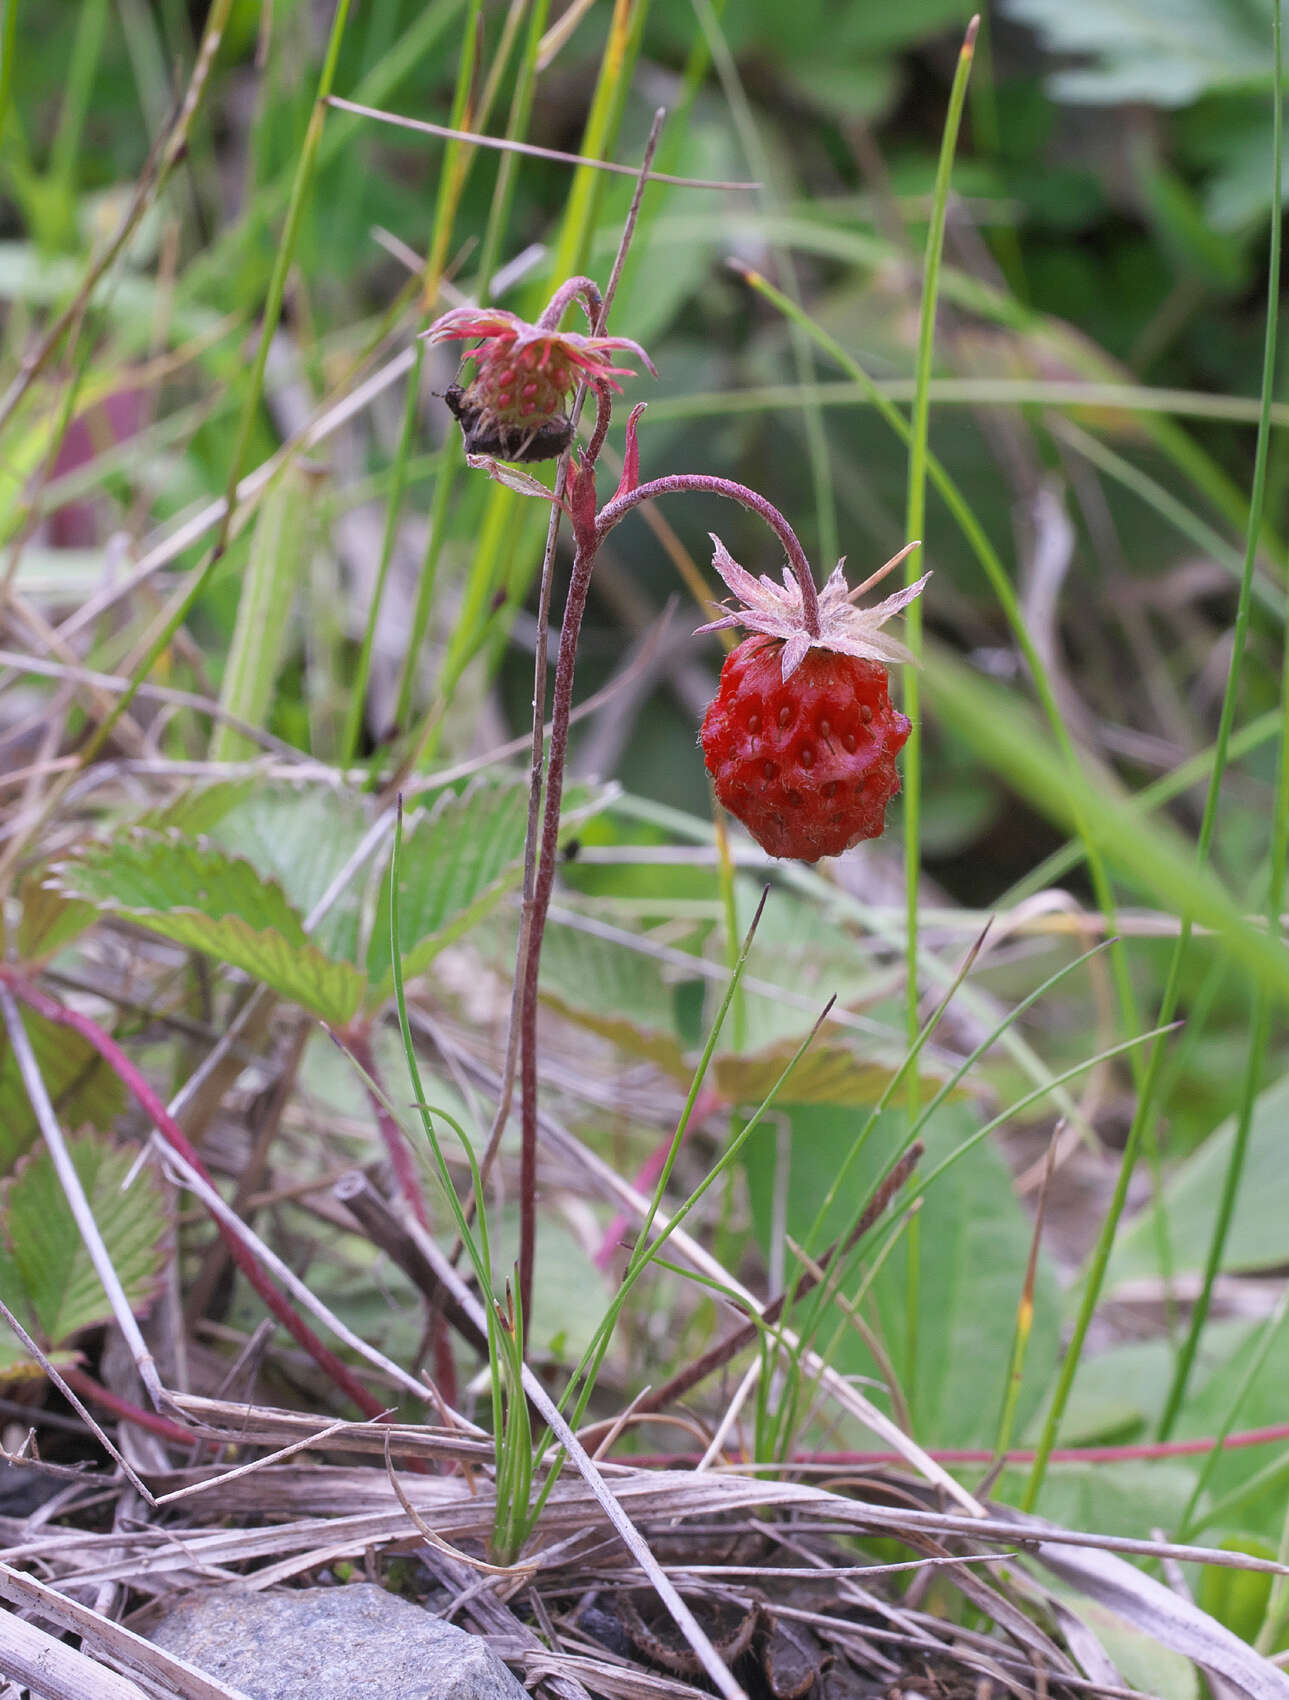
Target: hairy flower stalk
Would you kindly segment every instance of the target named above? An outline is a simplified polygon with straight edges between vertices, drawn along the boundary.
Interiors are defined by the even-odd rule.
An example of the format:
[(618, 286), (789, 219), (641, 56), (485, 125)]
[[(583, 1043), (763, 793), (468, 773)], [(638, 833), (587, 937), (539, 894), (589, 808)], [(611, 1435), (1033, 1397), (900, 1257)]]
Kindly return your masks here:
[[(623, 477), (609, 502), (597, 508), (596, 466), (620, 369), (607, 364), (610, 348), (630, 348), (653, 371), (642, 349), (625, 339), (570, 338), (553, 330), (563, 310), (579, 294), (589, 302), (584, 280), (574, 280), (558, 292), (535, 327), (461, 308), (430, 329), (432, 339), (482, 334), (489, 340), (471, 398), (494, 411), (468, 425), (460, 401), (448, 400), (475, 444), (470, 462), (516, 491), (556, 502), (573, 524), (574, 554), (556, 661), (548, 768), (526, 949), (520, 952), (521, 1237), (518, 1278), (521, 1314), (531, 1318), (534, 1263), (538, 1077), (537, 1018), (542, 941), (554, 885), (577, 647), (595, 558), (611, 531), (640, 503), (671, 494), (719, 495), (757, 514), (776, 536), (787, 559), (782, 585), (748, 574), (717, 541), (715, 567), (740, 602), (701, 630), (743, 624), (754, 636), (744, 641), (768, 652), (780, 689), (799, 692), (825, 662), (859, 671), (859, 687), (838, 698), (837, 749), (828, 748), (834, 729), (824, 716), (821, 748), (846, 768), (848, 799), (824, 798), (806, 835), (789, 828), (769, 837), (748, 825), (773, 854), (814, 860), (880, 830), (885, 803), (898, 787), (892, 761), (909, 725), (886, 701), (873, 710), (888, 662), (906, 660), (908, 651), (880, 628), (919, 594), (925, 579), (866, 611), (853, 602), (909, 553), (906, 549), (852, 593), (839, 564), (820, 595), (805, 552), (787, 520), (763, 495), (730, 479), (682, 472), (641, 483), (637, 429), (643, 405), (634, 408), (627, 423)], [(574, 454), (559, 497), (527, 474), (497, 463), (532, 457), (538, 441), (522, 442), (496, 428), (500, 395), (513, 408), (520, 359), (549, 346), (546, 371), (558, 374), (539, 398), (548, 409), (558, 382), (584, 380), (597, 392), (598, 420), (585, 459)], [(775, 814), (810, 805), (804, 790), (793, 784), (782, 799), (774, 792)], [(798, 765), (808, 770), (815, 762), (814, 740), (797, 751)], [(552, 415), (530, 421), (534, 431), (551, 429)], [(555, 342), (571, 343), (579, 362), (565, 349), (556, 350)], [(747, 823), (749, 812), (722, 798)], [(858, 806), (865, 815), (858, 827), (853, 817)]]

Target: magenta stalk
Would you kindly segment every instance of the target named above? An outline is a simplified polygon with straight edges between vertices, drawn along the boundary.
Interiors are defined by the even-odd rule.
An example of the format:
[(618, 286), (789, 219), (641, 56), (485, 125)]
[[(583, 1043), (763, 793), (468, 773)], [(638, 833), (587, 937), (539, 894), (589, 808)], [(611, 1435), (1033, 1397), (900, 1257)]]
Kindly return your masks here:
[[(562, 625), (555, 677), (549, 761), (539, 856), (523, 961), (520, 1010), (521, 1056), (520, 1080), (521, 1108), (520, 1231), (518, 1284), (521, 1312), (527, 1327), (532, 1317), (536, 1230), (537, 1130), (538, 1093), (537, 1060), (537, 1016), (541, 951), (557, 865), (559, 825), (577, 646), (595, 559), (608, 533), (640, 503), (658, 496), (684, 493), (713, 494), (729, 499), (758, 515), (780, 539), (801, 590), (806, 628), (816, 637), (820, 630), (818, 597), (809, 563), (797, 536), (780, 511), (758, 493), (734, 481), (712, 475), (674, 473), (617, 494), (592, 520), (579, 523), (576, 498), (573, 507), (576, 547)], [(580, 478), (594, 478), (593, 462), (587, 461), (581, 467)], [(597, 429), (596, 444), (604, 439)]]

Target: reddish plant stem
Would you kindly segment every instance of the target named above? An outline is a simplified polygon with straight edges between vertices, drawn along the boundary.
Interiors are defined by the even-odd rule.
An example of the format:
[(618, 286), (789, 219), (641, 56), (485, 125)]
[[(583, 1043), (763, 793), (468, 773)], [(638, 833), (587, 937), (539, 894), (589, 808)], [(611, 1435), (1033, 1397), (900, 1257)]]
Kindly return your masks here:
[(191, 1447), (195, 1438), (193, 1432), (168, 1418), (140, 1407), (103, 1386), (92, 1376), (77, 1366), (63, 1366), (61, 1372), (63, 1379), (86, 1402), (109, 1412), (119, 1420), (130, 1423), (174, 1444)]
[[(758, 515), (778, 535), (800, 587), (807, 630), (819, 634), (818, 597), (809, 563), (793, 530), (780, 511), (758, 493), (734, 481), (712, 475), (676, 473), (617, 494), (597, 515), (586, 511), (594, 505), (594, 462), (587, 458), (570, 479), (576, 547), (560, 639), (553, 700), (547, 786), (539, 857), (531, 907), (521, 931), (526, 947), (521, 949), (522, 994), (520, 1004), (521, 1110), (520, 1237), (518, 1268), (518, 1291), (526, 1327), (531, 1319), (536, 1233), (537, 1081), (537, 1011), (541, 950), (555, 876), (560, 812), (577, 646), (595, 557), (610, 531), (637, 505), (656, 496), (685, 493), (714, 494), (734, 501)], [(596, 440), (601, 443), (609, 409), (603, 405), (597, 423)]]
[(764, 497), (757, 492), (736, 482), (715, 475), (693, 474), (671, 474), (650, 481), (614, 497), (601, 511), (597, 519), (595, 548), (599, 547), (612, 529), (633, 507), (659, 496), (682, 493), (702, 493), (718, 495), (739, 503), (762, 519), (779, 538), (801, 591), (806, 628), (813, 637), (820, 633), (818, 596), (811, 569), (803, 548), (786, 518)]
[(418, 1223), (428, 1231), (430, 1222), (413, 1157), (402, 1131), (384, 1101), (379, 1090), (380, 1078), (372, 1045), (370, 1025), (363, 1021), (345, 1029), (338, 1037), (367, 1079), (365, 1085), (398, 1190)]
[[(0, 976), (22, 1002), (49, 1021), (78, 1033), (106, 1062), (143, 1109), (161, 1135), (209, 1184), (211, 1177), (191, 1143), (137, 1067), (117, 1043), (92, 1020), (58, 1003), (11, 969), (0, 967)], [(386, 1410), (323, 1343), (259, 1266), (253, 1251), (233, 1229), (217, 1218), (216, 1225), (238, 1267), (272, 1313), (325, 1374), (369, 1418), (380, 1417)]]
[[(371, 1039), (371, 1024), (361, 1020), (337, 1035), (369, 1082), (366, 1088), (398, 1190), (415, 1220), (428, 1233), (431, 1227), (428, 1211), (412, 1151), (402, 1129), (389, 1110), (381, 1091), (382, 1084)], [(435, 1383), (445, 1402), (452, 1407), (457, 1406), (458, 1390), (455, 1365), (445, 1317), (440, 1306), (431, 1305), (429, 1316), (429, 1335), (434, 1364)]]
[[(1209, 1436), (1173, 1441), (1053, 1449), (1049, 1455), (1052, 1462), (1085, 1463), (1109, 1463), (1155, 1461), (1206, 1454), (1220, 1443), (1223, 1450), (1248, 1448), (1289, 1441), (1289, 1423), (1235, 1433), (1224, 1438)], [(794, 1456), (790, 1465), (819, 1465), (831, 1468), (844, 1468), (898, 1465), (907, 1461), (893, 1451), (839, 1452), (803, 1452)], [(930, 1449), (927, 1455), (943, 1465), (994, 1465), (998, 1455), (987, 1449)], [(633, 1455), (624, 1461), (643, 1468), (677, 1468), (700, 1461), (700, 1453), (688, 1453)], [(1003, 1454), (1003, 1463), (1020, 1465), (1032, 1463), (1036, 1455), (1034, 1449), (1016, 1449)]]
[(588, 277), (577, 276), (567, 280), (557, 289), (536, 322), (537, 329), (553, 331), (557, 330), (561, 320), (569, 305), (576, 299), (581, 299), (592, 331), (598, 330), (602, 311), (602, 298), (598, 285)]
[(523, 964), (523, 985), (521, 1007), (521, 1132), (519, 1296), (525, 1328), (531, 1327), (536, 1231), (537, 1084), (537, 1005), (541, 949), (555, 875), (560, 814), (577, 645), (594, 561), (594, 550), (588, 551), (580, 540), (575, 552), (561, 630), (553, 694), (549, 766), (528, 948)]

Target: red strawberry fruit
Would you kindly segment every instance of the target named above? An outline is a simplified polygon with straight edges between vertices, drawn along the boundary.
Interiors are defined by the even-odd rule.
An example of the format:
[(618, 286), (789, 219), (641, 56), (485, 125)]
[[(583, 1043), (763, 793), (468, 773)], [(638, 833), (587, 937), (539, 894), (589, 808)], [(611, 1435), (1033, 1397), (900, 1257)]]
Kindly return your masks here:
[[(800, 587), (785, 572), (783, 590), (767, 578), (752, 579), (716, 541), (715, 568), (743, 604), (703, 630), (742, 623), (753, 631), (725, 660), (717, 693), (704, 718), (700, 740), (718, 798), (771, 856), (812, 862), (837, 854), (884, 831), (886, 806), (900, 789), (895, 759), (910, 734), (911, 722), (889, 700), (886, 662), (911, 659), (908, 651), (879, 627), (918, 595), (925, 578), (869, 610), (856, 609), (839, 565), (819, 598), (820, 632), (816, 638), (805, 629)], [(906, 548), (859, 589), (866, 590), (909, 552)]]

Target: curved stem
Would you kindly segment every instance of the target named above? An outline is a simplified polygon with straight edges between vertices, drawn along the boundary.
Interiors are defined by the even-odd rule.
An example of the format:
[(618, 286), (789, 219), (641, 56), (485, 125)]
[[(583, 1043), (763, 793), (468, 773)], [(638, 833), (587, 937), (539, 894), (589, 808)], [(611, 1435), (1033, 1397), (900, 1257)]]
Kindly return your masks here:
[(722, 477), (699, 474), (673, 474), (654, 479), (616, 497), (601, 510), (597, 520), (595, 545), (597, 549), (613, 528), (635, 506), (654, 497), (676, 493), (705, 493), (718, 495), (734, 501), (758, 515), (776, 534), (783, 546), (801, 591), (806, 629), (813, 638), (821, 633), (818, 596), (810, 566), (802, 546), (785, 517), (763, 496), (743, 485)]
[[(108, 1034), (89, 1018), (61, 1004), (14, 970), (3, 969), (4, 982), (21, 1002), (50, 1022), (78, 1033), (101, 1057), (135, 1099), (164, 1140), (207, 1182), (211, 1178), (198, 1153), (135, 1064)], [(370, 1420), (381, 1416), (385, 1408), (355, 1377), (348, 1368), (325, 1346), (261, 1267), (255, 1252), (232, 1227), (218, 1217), (215, 1224), (235, 1263), (272, 1313), (327, 1376)]]
[(581, 297), (592, 330), (596, 329), (601, 315), (602, 303), (601, 293), (597, 284), (586, 276), (577, 276), (568, 279), (557, 289), (536, 322), (538, 329), (550, 331), (557, 329), (565, 311), (574, 300)]

